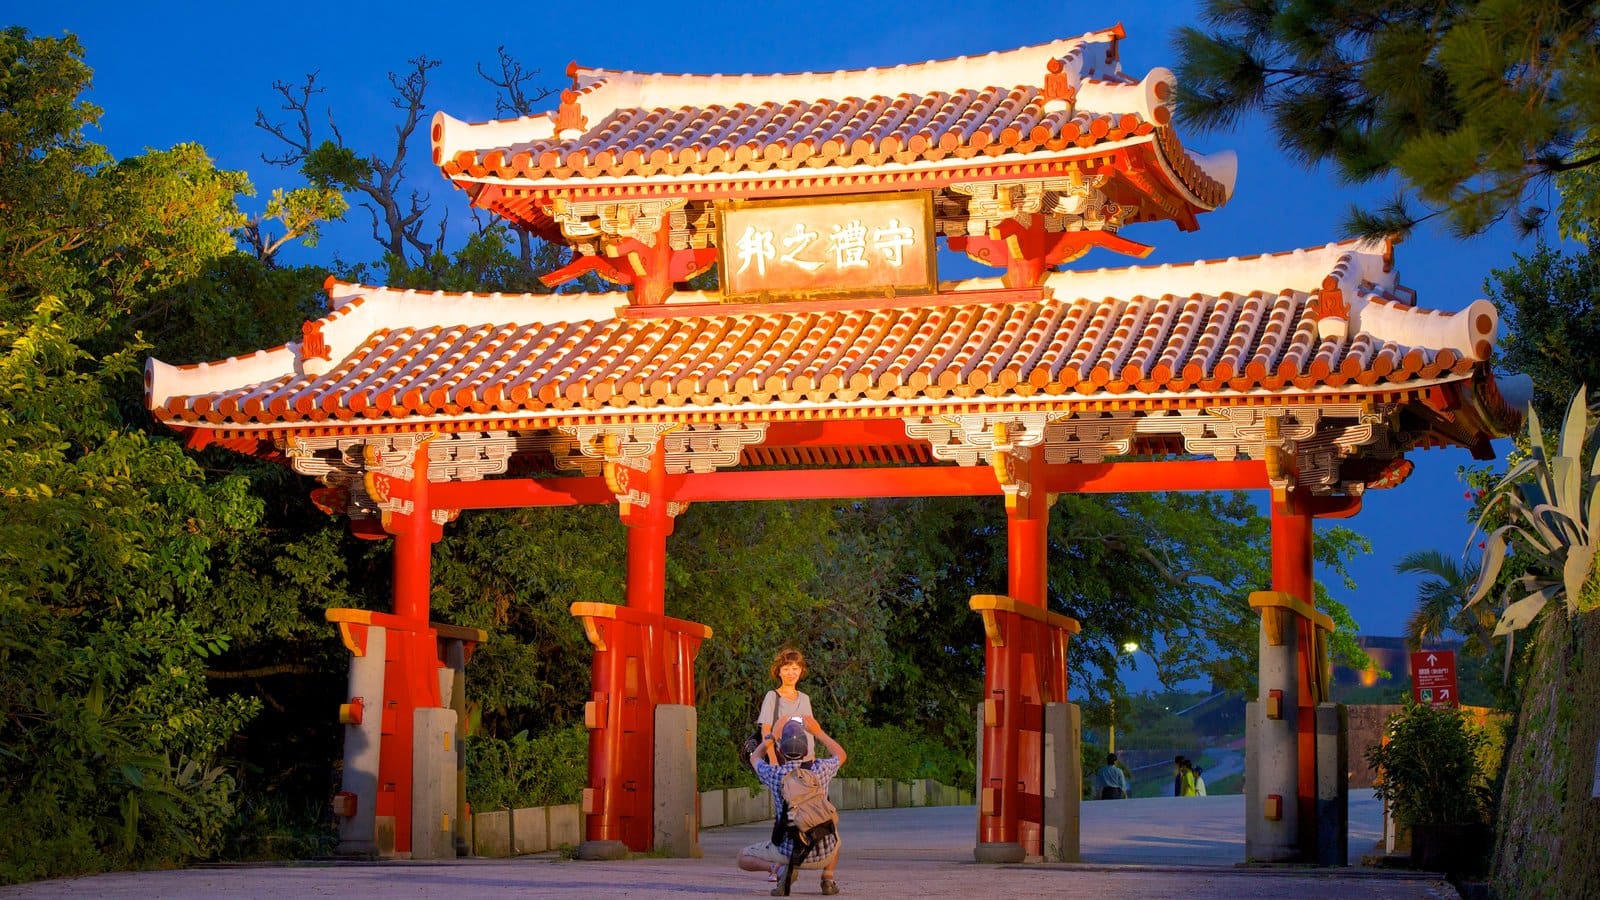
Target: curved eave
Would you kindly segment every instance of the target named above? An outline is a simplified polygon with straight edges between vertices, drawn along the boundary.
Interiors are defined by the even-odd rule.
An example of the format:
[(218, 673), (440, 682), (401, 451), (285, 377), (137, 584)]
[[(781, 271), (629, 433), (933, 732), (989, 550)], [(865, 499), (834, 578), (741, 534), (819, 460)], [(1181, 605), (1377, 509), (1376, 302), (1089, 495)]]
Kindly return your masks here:
[[(211, 431), (215, 440), (265, 440), (284, 435), (314, 436), (542, 429), (589, 424), (712, 423), (751, 421), (790, 422), (893, 419), (917, 416), (967, 415), (980, 413), (1039, 412), (1084, 414), (1133, 411), (1150, 413), (1235, 407), (1306, 407), (1380, 403), (1428, 403), (1431, 395), (1456, 393), (1456, 386), (1471, 382), (1472, 372), (1464, 372), (1397, 385), (1279, 390), (1097, 394), (1010, 394), (934, 399), (923, 397), (819, 403), (751, 402), (672, 406), (604, 405), (427, 415), (387, 415), (373, 417), (332, 414), (313, 419), (245, 424), (187, 419), (156, 413), (159, 420), (181, 431)], [(1449, 440), (1461, 446), (1471, 446), (1471, 441)]]
[(539, 206), (557, 198), (573, 200), (683, 199), (701, 201), (762, 197), (770, 198), (939, 188), (962, 182), (1057, 178), (1087, 167), (1108, 167), (1122, 173), (1123, 190), (1136, 191), (1151, 202), (1139, 221), (1175, 220), (1187, 230), (1195, 227), (1195, 217), (1227, 203), (1233, 185), (1214, 178), (1173, 139), (1156, 130), (1142, 135), (1058, 151), (972, 155), (935, 161), (864, 163), (830, 166), (724, 171), (522, 178), (509, 168), (469, 167), (447, 175), (479, 206), (550, 238), (558, 232)]

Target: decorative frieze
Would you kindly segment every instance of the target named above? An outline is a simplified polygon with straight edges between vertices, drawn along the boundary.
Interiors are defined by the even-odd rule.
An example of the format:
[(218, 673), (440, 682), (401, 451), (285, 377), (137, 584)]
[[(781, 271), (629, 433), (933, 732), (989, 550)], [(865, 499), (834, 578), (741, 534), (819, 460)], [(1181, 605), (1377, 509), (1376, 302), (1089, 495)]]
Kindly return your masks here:
[(689, 425), (664, 435), (663, 442), (666, 470), (670, 475), (686, 472), (704, 473), (738, 465), (745, 447), (764, 442), (767, 429), (767, 422), (732, 424), (705, 424)]
[[(340, 437), (289, 437), (279, 444), (295, 472), (314, 477), (332, 492), (316, 492), (318, 504), (332, 512), (343, 512), (354, 518), (413, 512), (412, 500), (389, 495), (388, 484), (410, 482), (415, 476), (414, 461), (417, 448), (427, 444), (429, 482), (474, 481), (507, 472), (509, 461), (527, 439), (505, 431), (440, 434), (430, 433)], [(452, 520), (458, 511), (434, 509), (431, 517), (439, 524)], [(384, 475), (383, 480), (366, 477), (374, 474)]]
[(951, 194), (966, 196), (965, 219), (949, 215), (942, 203), (939, 224), (941, 232), (949, 236), (985, 236), (1007, 220), (1016, 220), (1023, 228), (1032, 228), (1034, 216), (1044, 216), (1043, 228), (1047, 233), (1098, 231), (1114, 234), (1137, 214), (1137, 207), (1121, 205), (1109, 199), (1104, 190), (1111, 176), (1105, 174), (1079, 175), (1075, 170), (1071, 176), (1032, 180), (956, 183), (949, 186)]
[(1397, 406), (1350, 403), (1315, 407), (1225, 407), (1151, 414), (1133, 412), (996, 414), (907, 418), (905, 422), (907, 436), (929, 442), (933, 458), (965, 465), (992, 465), (1002, 486), (1014, 478), (1017, 462), (1028, 460), (1030, 452), (1043, 452), (1046, 464), (1096, 463), (1133, 454), (1140, 437), (1177, 436), (1187, 454), (1227, 461), (1243, 458), (1266, 461), (1270, 483), (1279, 493), (1298, 485), (1318, 494), (1338, 493), (1360, 495), (1367, 479), (1344, 476), (1342, 463), (1356, 457), (1396, 458), (1402, 450), (1393, 443), (1390, 420)]
[(672, 244), (676, 250), (689, 245), (687, 216), (682, 212), (687, 200), (680, 198), (636, 200), (618, 202), (578, 201), (556, 198), (541, 206), (542, 211), (560, 226), (563, 236), (587, 253), (596, 253), (596, 247), (633, 238), (648, 247), (654, 247), (664, 222), (675, 227), (677, 241)]
[[(1039, 446), (1044, 440), (1046, 423), (1069, 414), (1030, 412), (1013, 414), (1006, 413), (906, 418), (904, 422), (908, 437), (929, 441), (933, 458), (965, 465), (991, 464), (998, 434), (1007, 452)], [(1006, 425), (1004, 432), (997, 432), (995, 425)]]

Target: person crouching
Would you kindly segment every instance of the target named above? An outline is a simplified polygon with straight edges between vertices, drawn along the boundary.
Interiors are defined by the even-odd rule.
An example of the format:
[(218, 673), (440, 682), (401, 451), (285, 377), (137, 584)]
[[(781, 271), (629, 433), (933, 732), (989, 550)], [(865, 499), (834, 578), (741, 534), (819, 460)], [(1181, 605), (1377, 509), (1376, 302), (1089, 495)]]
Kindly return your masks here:
[[(741, 870), (768, 872), (774, 865), (787, 867), (796, 850), (796, 830), (788, 825), (783, 792), (784, 776), (804, 766), (816, 775), (824, 793), (848, 757), (844, 748), (822, 730), (814, 718), (809, 717), (796, 717), (784, 723), (780, 738), (767, 737), (769, 741), (775, 741), (780, 763), (775, 765), (768, 761), (766, 746), (758, 747), (749, 759), (758, 777), (771, 794), (775, 807), (785, 812), (779, 816), (772, 840), (759, 842), (742, 849), (737, 859)], [(838, 895), (839, 889), (834, 877), (842, 843), (835, 827), (818, 837), (800, 865), (800, 869), (821, 869), (821, 894)], [(815, 736), (831, 753), (832, 757), (810, 761), (804, 759), (809, 750), (808, 733)], [(785, 896), (794, 874), (783, 870), (779, 886), (772, 891), (772, 896)]]

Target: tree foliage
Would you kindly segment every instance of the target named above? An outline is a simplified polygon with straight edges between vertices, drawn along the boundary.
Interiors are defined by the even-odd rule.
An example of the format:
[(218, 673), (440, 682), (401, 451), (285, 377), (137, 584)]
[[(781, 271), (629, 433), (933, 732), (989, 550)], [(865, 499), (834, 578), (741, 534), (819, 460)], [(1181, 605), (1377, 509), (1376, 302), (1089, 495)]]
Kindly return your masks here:
[[(1559, 177), (1567, 189), (1592, 182), (1600, 154), (1594, 135), (1600, 107), (1600, 3), (1551, 0), (1477, 0), (1473, 2), (1361, 0), (1332, 4), (1302, 0), (1207, 0), (1203, 28), (1181, 28), (1175, 44), (1179, 57), (1178, 117), (1203, 129), (1235, 127), (1250, 113), (1263, 113), (1284, 151), (1305, 165), (1330, 164), (1342, 178), (1358, 184), (1396, 176), (1407, 190), (1383, 209), (1353, 210), (1346, 226), (1351, 233), (1373, 236), (1406, 232), (1422, 219), (1441, 214), (1456, 235), (1477, 234), (1509, 215), (1530, 230), (1546, 215), (1541, 194)], [(1562, 220), (1575, 223), (1594, 219), (1594, 192), (1564, 193)]]
[(1490, 650), (1492, 618), (1481, 611), (1467, 611), (1465, 607), (1478, 576), (1478, 565), (1473, 562), (1460, 562), (1436, 549), (1410, 552), (1395, 564), (1396, 573), (1423, 576), (1424, 580), (1419, 584), (1415, 608), (1407, 621), (1405, 636), (1408, 647), (1414, 651), (1420, 649), (1430, 638), (1439, 639), (1448, 631), (1457, 631), (1476, 641), (1471, 650), (1478, 656)]
[(1531, 376), (1534, 389), (1534, 406), (1543, 421), (1559, 422), (1568, 399), (1582, 386), (1600, 386), (1600, 312), (1600, 239), (1570, 253), (1542, 243), (1529, 255), (1516, 254), (1511, 265), (1492, 272), (1485, 289), (1505, 316), (1506, 334), (1499, 347), (1500, 363), (1507, 370)]
[(82, 135), (100, 111), (78, 99), (90, 76), (75, 39), (33, 38), (13, 27), (0, 37), (0, 346), (0, 651), (0, 882), (105, 867), (182, 861), (215, 853), (235, 799), (233, 780), (216, 764), (226, 743), (259, 703), (242, 695), (213, 695), (203, 673), (206, 662), (227, 650), (232, 636), (201, 611), (214, 599), (209, 556), (218, 545), (256, 525), (261, 505), (238, 476), (210, 477), (171, 440), (155, 439), (127, 423), (121, 413), (144, 350), (137, 321), (234, 247), (228, 230), (239, 220), (234, 198), (243, 176), (215, 170), (192, 144), (115, 163)]

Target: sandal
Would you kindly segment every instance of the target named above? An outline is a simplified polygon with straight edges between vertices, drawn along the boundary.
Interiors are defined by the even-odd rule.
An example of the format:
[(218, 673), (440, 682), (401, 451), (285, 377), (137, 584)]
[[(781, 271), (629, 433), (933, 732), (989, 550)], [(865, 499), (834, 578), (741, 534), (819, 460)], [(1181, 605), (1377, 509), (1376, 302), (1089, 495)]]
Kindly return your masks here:
[(837, 895), (840, 891), (836, 881), (832, 879), (824, 878), (821, 881), (821, 893), (824, 895)]

